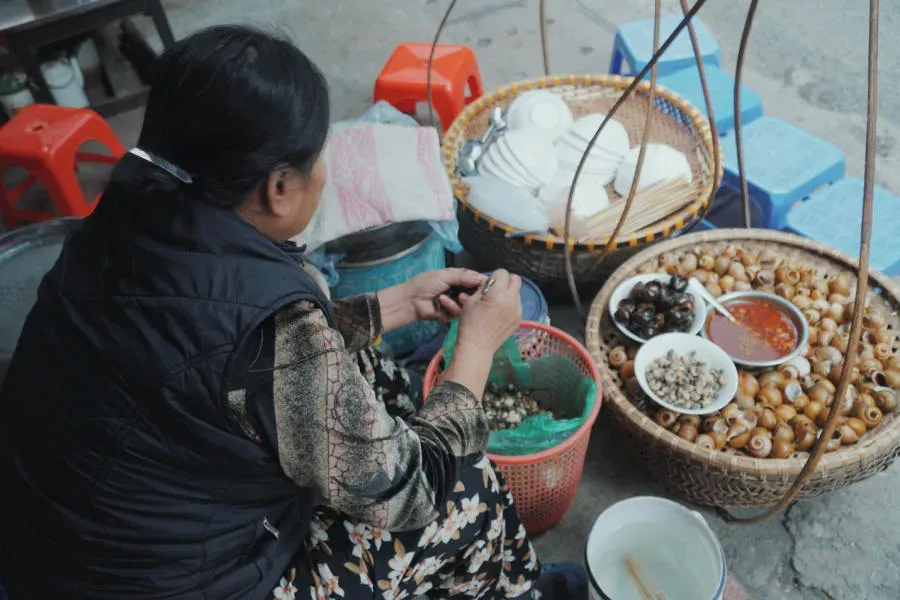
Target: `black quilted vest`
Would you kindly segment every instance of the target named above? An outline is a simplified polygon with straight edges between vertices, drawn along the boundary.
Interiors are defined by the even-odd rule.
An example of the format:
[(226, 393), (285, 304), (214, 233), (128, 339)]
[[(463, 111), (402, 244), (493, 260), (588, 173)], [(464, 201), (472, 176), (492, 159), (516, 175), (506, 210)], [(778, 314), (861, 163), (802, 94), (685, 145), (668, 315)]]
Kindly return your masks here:
[(308, 531), (313, 498), (284, 475), (272, 450), (245, 437), (226, 405), (229, 390), (239, 387), (241, 345), (276, 309), (305, 298), (318, 304), (332, 320), (330, 304), (287, 247), (274, 243), (230, 212), (203, 205), (159, 203), (148, 222), (133, 227), (135, 216), (128, 207), (100, 207), (67, 242), (59, 260), (40, 285), (38, 300), (26, 323), (0, 395), (0, 576), (12, 600), (39, 598), (118, 600), (160, 599), (211, 600), (267, 598), (295, 557)]

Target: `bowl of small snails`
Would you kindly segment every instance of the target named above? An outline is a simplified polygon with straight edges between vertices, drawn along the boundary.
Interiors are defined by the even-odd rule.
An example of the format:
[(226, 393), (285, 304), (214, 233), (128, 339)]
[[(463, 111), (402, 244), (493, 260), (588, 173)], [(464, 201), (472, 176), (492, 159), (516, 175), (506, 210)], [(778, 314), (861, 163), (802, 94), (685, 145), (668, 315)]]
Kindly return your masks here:
[[(641, 461), (667, 488), (695, 503), (710, 506), (767, 507), (781, 499), (802, 470), (836, 403), (839, 415), (835, 434), (824, 443), (826, 451), (798, 496), (806, 499), (865, 479), (888, 467), (900, 452), (900, 287), (884, 274), (871, 272), (863, 310), (861, 343), (849, 374), (849, 390), (839, 399), (837, 389), (847, 356), (857, 283), (855, 259), (817, 242), (778, 231), (727, 229), (686, 235), (651, 246), (622, 264), (593, 300), (586, 328), (587, 347), (598, 365), (610, 415), (632, 438), (630, 445)], [(636, 360), (642, 346), (621, 330), (610, 310), (610, 300), (618, 287), (635, 276), (661, 274), (699, 280), (713, 297), (733, 308), (737, 299), (764, 298), (793, 329), (771, 360), (748, 360), (707, 329), (699, 338), (718, 343), (737, 364), (737, 388), (727, 405), (705, 415), (660, 405), (646, 393), (636, 374)]]

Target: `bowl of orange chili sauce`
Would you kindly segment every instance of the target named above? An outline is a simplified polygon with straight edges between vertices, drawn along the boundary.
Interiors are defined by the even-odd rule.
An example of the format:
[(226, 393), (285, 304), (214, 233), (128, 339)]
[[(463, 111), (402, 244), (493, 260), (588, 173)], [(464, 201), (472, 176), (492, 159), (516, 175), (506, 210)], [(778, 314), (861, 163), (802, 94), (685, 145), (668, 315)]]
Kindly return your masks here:
[(718, 299), (736, 319), (737, 325), (718, 312), (711, 310), (702, 330), (703, 336), (722, 348), (736, 364), (749, 368), (773, 367), (786, 362), (803, 352), (808, 342), (809, 330), (808, 322), (798, 308), (784, 298), (766, 292), (745, 291), (726, 294)]

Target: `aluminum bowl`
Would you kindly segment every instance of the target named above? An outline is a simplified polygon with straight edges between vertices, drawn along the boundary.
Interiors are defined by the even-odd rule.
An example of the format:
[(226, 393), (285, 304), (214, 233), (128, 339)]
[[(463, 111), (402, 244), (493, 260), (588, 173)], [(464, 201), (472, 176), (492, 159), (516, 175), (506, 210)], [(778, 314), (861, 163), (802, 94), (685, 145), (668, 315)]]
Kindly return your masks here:
[[(724, 305), (733, 300), (750, 299), (754, 298), (766, 301), (770, 303), (787, 315), (797, 329), (798, 335), (797, 345), (793, 351), (778, 359), (770, 361), (752, 361), (742, 360), (729, 355), (735, 363), (746, 368), (755, 369), (774, 367), (790, 361), (804, 352), (809, 340), (809, 326), (808, 322), (798, 307), (784, 298), (771, 293), (756, 291), (739, 291), (725, 294), (718, 298), (718, 302)], [(707, 326), (708, 320), (715, 311), (714, 307), (709, 307), (708, 315), (700, 334), (708, 340)]]

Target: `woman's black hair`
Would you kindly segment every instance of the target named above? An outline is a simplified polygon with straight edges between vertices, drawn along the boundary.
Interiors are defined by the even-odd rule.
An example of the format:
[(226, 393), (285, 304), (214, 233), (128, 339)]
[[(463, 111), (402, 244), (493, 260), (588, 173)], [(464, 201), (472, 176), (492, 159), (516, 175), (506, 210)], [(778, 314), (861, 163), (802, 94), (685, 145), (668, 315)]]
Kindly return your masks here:
[(242, 26), (216, 26), (196, 33), (172, 45), (161, 57), (147, 103), (138, 147), (173, 164), (190, 175), (192, 183), (184, 183), (167, 171), (129, 153), (115, 166), (98, 212), (112, 204), (158, 202), (165, 196), (181, 201), (197, 201), (234, 210), (276, 169), (291, 165), (305, 175), (311, 171), (325, 144), (329, 123), (329, 100), (326, 80), (314, 64), (293, 43), (268, 33)]

